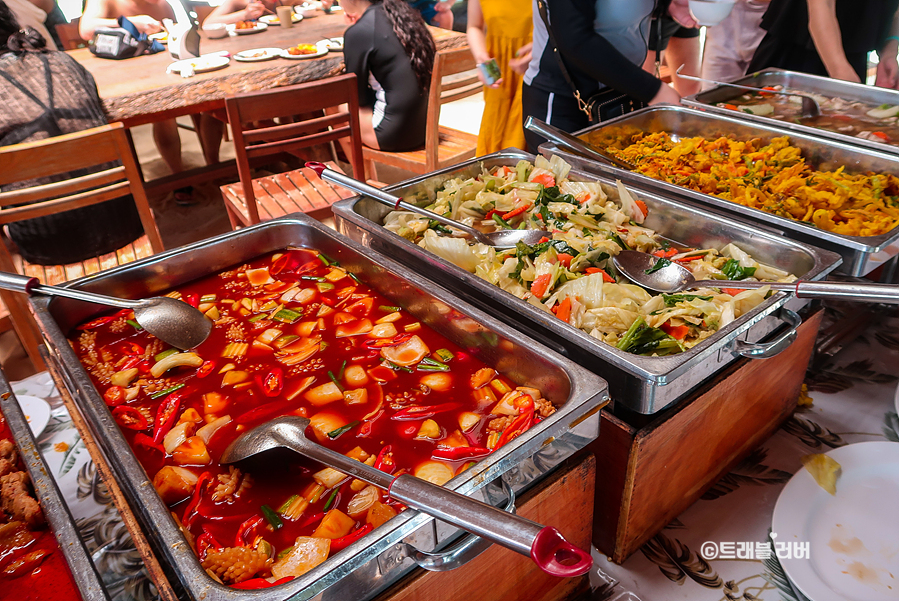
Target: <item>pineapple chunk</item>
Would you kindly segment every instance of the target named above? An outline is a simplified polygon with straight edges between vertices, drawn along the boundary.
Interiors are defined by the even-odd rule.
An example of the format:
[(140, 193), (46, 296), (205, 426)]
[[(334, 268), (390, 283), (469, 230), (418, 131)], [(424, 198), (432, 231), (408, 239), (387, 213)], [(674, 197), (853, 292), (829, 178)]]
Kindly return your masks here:
[(810, 473), (818, 484), (825, 490), (832, 495), (836, 495), (836, 484), (841, 468), (840, 464), (829, 456), (822, 454), (812, 454), (801, 457), (801, 461), (806, 470)]

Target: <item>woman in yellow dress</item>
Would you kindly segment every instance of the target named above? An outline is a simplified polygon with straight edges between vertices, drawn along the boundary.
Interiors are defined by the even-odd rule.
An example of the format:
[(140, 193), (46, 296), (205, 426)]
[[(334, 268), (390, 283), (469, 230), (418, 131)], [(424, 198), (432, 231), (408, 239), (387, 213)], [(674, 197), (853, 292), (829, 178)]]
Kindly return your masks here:
[(484, 84), (485, 107), (481, 123), (477, 148), (478, 156), (509, 147), (526, 148), (522, 122), (521, 94), (522, 77), (531, 57), (532, 21), (532, 0), (469, 0), (467, 34), (470, 48), (477, 63), (483, 63), (495, 58), (503, 77), (492, 85), (488, 85), (480, 72), (479, 76)]

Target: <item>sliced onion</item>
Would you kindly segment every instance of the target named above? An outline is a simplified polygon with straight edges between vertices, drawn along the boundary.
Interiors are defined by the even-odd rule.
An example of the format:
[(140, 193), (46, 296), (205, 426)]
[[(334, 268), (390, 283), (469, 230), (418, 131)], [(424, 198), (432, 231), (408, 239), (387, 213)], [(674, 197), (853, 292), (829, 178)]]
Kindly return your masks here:
[(187, 421), (176, 425), (166, 434), (163, 440), (163, 446), (167, 454), (172, 454), (174, 450), (186, 441), (192, 434), (194, 425), (193, 422)]
[(208, 445), (214, 434), (222, 427), (231, 422), (231, 419), (229, 415), (225, 415), (203, 426), (197, 431), (197, 435), (203, 439), (204, 443)]

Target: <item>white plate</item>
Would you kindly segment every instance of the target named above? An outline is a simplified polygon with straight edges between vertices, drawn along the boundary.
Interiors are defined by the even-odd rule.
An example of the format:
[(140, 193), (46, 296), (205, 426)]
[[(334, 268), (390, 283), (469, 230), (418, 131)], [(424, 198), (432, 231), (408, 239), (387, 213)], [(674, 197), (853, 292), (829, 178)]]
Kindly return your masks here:
[(316, 43), (317, 46), (322, 46), (327, 47), (331, 51), (344, 51), (344, 37), (337, 37), (335, 38), (323, 39)]
[(777, 534), (776, 542), (784, 543), (809, 543), (809, 559), (779, 559), (785, 571), (798, 590), (812, 601), (887, 601), (899, 598), (899, 521), (896, 517), (896, 510), (899, 505), (899, 443), (878, 441), (854, 444), (832, 450), (826, 454), (842, 465), (834, 497), (822, 489), (806, 469), (801, 468), (784, 488), (774, 509), (772, 531)]
[(51, 411), (50, 405), (44, 400), (38, 397), (23, 395), (15, 395), (18, 401), (22, 411), (25, 415), (33, 435), (37, 438), (43, 431), (49, 422)]
[(231, 24), (228, 26), (230, 31), (238, 35), (246, 35), (258, 33), (265, 31), (269, 26), (265, 23), (261, 22), (257, 22), (253, 28), (239, 29), (236, 28), (235, 24)]
[(281, 48), (259, 48), (257, 49), (246, 50), (234, 54), (233, 58), (238, 61), (245, 62), (257, 62), (275, 59), (281, 56)]
[(165, 31), (160, 32), (148, 35), (148, 39), (152, 41), (158, 41), (163, 44), (168, 44), (168, 33)]
[[(264, 15), (257, 20), (263, 24), (275, 26), (280, 26), (280, 21), (277, 15)], [(296, 24), (303, 20), (303, 15), (295, 12), (292, 12), (292, 24)]]
[(175, 73), (180, 73), (182, 68), (188, 65), (192, 65), (194, 73), (202, 73), (217, 70), (226, 67), (230, 61), (229, 57), (217, 55), (210, 55), (178, 61), (169, 65), (168, 70)]
[(318, 52), (313, 54), (293, 55), (288, 53), (287, 49), (283, 49), (281, 52), (281, 57), (287, 59), (298, 60), (307, 59), (311, 59), (323, 56), (328, 53), (328, 48), (323, 45), (316, 44)]

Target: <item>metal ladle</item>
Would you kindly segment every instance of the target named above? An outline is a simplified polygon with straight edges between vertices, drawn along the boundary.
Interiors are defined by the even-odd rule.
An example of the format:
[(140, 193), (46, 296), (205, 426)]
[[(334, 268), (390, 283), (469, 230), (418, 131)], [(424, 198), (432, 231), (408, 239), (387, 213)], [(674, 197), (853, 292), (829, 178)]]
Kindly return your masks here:
[(122, 299), (68, 288), (40, 284), (39, 279), (0, 271), (0, 288), (23, 293), (65, 297), (86, 302), (134, 310), (134, 320), (146, 331), (164, 342), (183, 350), (193, 348), (205, 341), (211, 331), (212, 322), (197, 309), (183, 301), (168, 297), (157, 297), (141, 300)]
[(549, 574), (561, 577), (574, 577), (586, 573), (593, 564), (590, 554), (571, 544), (554, 528), (541, 525), (408, 474), (393, 476), (317, 444), (306, 438), (305, 432), (310, 423), (306, 417), (284, 416), (259, 426), (240, 436), (227, 447), (221, 457), (221, 464), (234, 463), (275, 448), (286, 448), (318, 461), (332, 468), (386, 490), (389, 496), (424, 513), (532, 558), (539, 567)]
[(651, 271), (660, 259), (650, 254), (637, 251), (622, 251), (612, 259), (615, 267), (632, 281), (645, 288), (661, 293), (674, 293), (704, 287), (747, 289), (754, 289), (768, 287), (774, 290), (789, 292), (800, 298), (822, 298), (871, 303), (899, 304), (899, 286), (882, 284), (866, 283), (797, 281), (789, 283), (766, 282), (737, 280), (696, 280), (691, 272), (683, 266), (673, 262), (657, 270)]
[(446, 217), (406, 202), (400, 198), (329, 168), (321, 162), (307, 162), (306, 166), (316, 172), (321, 178), (338, 184), (348, 189), (371, 198), (396, 210), (404, 210), (417, 213), (446, 226), (458, 229), (483, 244), (499, 248), (514, 248), (519, 241), (529, 245), (537, 244), (543, 237), (552, 239), (552, 234), (542, 230), (502, 230), (486, 233)]
[(725, 86), (763, 94), (774, 94), (798, 97), (802, 99), (802, 112), (799, 118), (812, 118), (820, 116), (821, 112), (820, 107), (816, 100), (808, 95), (774, 90), (768, 90), (760, 88), (701, 78), (682, 74), (681, 71), (685, 65), (681, 65), (675, 72), (677, 76), (686, 80), (715, 84), (719, 86)]

